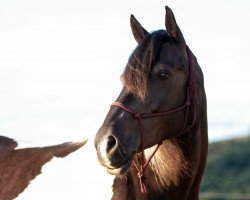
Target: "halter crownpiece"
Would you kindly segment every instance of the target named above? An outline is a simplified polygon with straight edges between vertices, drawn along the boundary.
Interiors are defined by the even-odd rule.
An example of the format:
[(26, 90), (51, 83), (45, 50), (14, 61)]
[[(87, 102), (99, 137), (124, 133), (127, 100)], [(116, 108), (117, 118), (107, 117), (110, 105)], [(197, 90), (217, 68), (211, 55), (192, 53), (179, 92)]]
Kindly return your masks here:
[[(137, 174), (138, 178), (140, 182), (141, 190), (142, 193), (147, 193), (147, 189), (145, 183), (145, 175), (144, 173), (149, 163), (150, 162), (162, 143), (162, 142), (159, 143), (149, 158), (145, 163), (144, 160), (144, 150), (143, 139), (144, 131), (142, 121), (142, 119), (159, 117), (177, 112), (182, 110), (185, 109), (185, 119), (182, 130), (181, 129), (181, 134), (187, 132), (194, 124), (196, 120), (196, 84), (194, 80), (194, 71), (192, 63), (192, 53), (188, 46), (186, 46), (186, 50), (189, 62), (189, 77), (187, 85), (187, 91), (185, 104), (181, 106), (172, 110), (163, 112), (155, 113), (141, 114), (129, 108), (125, 105), (119, 102), (115, 102), (110, 105), (113, 106), (117, 106), (131, 114), (139, 123), (141, 139), (141, 163), (139, 167), (133, 160), (133, 164), (138, 173)], [(186, 128), (188, 119), (189, 109), (191, 105), (191, 100), (193, 104), (193, 118), (190, 126)]]

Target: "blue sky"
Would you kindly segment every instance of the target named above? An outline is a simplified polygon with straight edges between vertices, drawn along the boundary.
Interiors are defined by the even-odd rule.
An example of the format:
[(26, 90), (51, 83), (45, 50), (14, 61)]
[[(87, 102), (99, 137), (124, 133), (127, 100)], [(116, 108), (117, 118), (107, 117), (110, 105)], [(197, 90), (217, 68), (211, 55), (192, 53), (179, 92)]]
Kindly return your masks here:
[[(55, 0), (34, 1), (30, 0), (0, 1), (0, 134), (14, 138), (20, 143), (22, 147), (39, 145), (56, 144), (61, 142), (81, 140), (87, 138), (93, 138), (103, 120), (110, 105), (115, 99), (122, 87), (119, 78), (130, 54), (136, 45), (129, 26), (129, 17), (132, 13), (148, 31), (164, 28), (165, 11), (164, 6), (168, 5), (173, 9), (178, 23), (188, 44), (198, 59), (204, 73), (208, 104), (209, 134), (210, 140), (214, 140), (247, 134), (250, 128), (250, 94), (249, 63), (250, 41), (249, 11), (250, 7), (249, 1), (239, 0), (183, 1), (160, 1), (130, 0), (121, 2), (112, 0), (103, 1)], [(69, 188), (66, 190), (60, 190), (60, 199), (66, 199), (68, 193), (74, 194), (76, 200), (81, 198), (81, 188), (75, 187), (70, 188), (66, 185), (74, 182), (78, 183), (86, 178), (82, 172), (82, 177), (66, 175), (63, 170), (67, 170), (70, 163), (78, 162), (76, 170), (80, 170), (84, 167), (79, 160), (80, 152), (68, 162), (54, 168), (53, 172), (48, 172), (47, 177), (55, 176), (50, 184), (60, 184), (53, 181), (60, 180), (60, 174), (54, 172), (62, 173), (66, 176), (68, 183), (61, 181), (59, 188)], [(22, 199), (34, 199), (33, 195), (39, 192), (41, 199), (50, 198), (52, 193), (41, 192), (41, 188), (47, 187), (48, 181), (45, 174), (43, 179), (38, 179), (38, 185), (34, 184), (30, 194)], [(90, 158), (92, 152), (84, 158)]]

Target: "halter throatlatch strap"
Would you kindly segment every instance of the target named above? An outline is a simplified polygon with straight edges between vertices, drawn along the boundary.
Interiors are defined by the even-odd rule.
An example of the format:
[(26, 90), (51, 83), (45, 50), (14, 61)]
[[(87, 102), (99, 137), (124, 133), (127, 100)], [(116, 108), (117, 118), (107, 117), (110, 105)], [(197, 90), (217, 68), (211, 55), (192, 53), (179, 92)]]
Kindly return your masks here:
[[(162, 143), (162, 142), (159, 143), (149, 158), (145, 163), (144, 160), (144, 144), (143, 139), (144, 131), (142, 121), (142, 119), (159, 117), (174, 113), (182, 110), (185, 109), (185, 115), (183, 127), (181, 131), (181, 134), (187, 132), (194, 124), (196, 120), (196, 85), (194, 79), (194, 72), (192, 62), (192, 55), (191, 51), (187, 45), (186, 49), (188, 57), (189, 63), (189, 77), (187, 85), (187, 89), (186, 100), (184, 104), (184, 105), (172, 110), (164, 112), (154, 113), (145, 114), (141, 114), (129, 108), (125, 105), (119, 102), (115, 102), (110, 106), (116, 106), (121, 108), (131, 114), (139, 123), (140, 130), (141, 144), (141, 163), (139, 167), (133, 160), (133, 164), (137, 172), (137, 175), (139, 180), (142, 193), (147, 193), (147, 189), (145, 183), (145, 175), (144, 173), (150, 162)], [(190, 108), (192, 102), (193, 106), (193, 117), (190, 126), (187, 127), (188, 117)]]

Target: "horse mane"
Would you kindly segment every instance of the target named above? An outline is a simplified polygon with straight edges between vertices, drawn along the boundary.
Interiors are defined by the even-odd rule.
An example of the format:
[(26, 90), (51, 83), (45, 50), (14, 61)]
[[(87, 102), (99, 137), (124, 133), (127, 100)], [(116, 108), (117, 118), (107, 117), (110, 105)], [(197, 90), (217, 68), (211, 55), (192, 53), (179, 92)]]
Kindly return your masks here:
[(142, 101), (144, 102), (148, 92), (148, 88), (149, 76), (150, 72), (155, 64), (159, 55), (161, 48), (164, 42), (172, 40), (168, 35), (166, 30), (159, 30), (147, 35), (145, 39), (140, 43), (130, 56), (127, 64), (121, 77), (122, 82), (127, 92), (132, 93)]

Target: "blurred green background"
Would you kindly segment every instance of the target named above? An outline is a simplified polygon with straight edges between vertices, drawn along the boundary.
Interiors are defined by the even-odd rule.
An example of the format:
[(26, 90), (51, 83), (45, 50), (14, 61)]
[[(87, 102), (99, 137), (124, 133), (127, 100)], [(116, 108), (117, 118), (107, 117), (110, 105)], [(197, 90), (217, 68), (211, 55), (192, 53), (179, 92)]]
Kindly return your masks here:
[(209, 148), (208, 159), (205, 173), (203, 179), (201, 189), (201, 200), (229, 199), (235, 199), (239, 200), (244, 199), (250, 199), (250, 134), (249, 136), (237, 138), (233, 139), (210, 143)]

